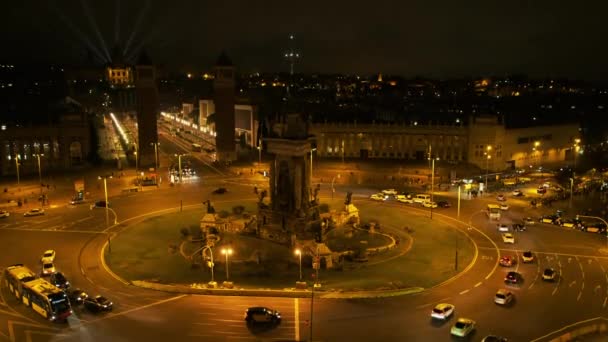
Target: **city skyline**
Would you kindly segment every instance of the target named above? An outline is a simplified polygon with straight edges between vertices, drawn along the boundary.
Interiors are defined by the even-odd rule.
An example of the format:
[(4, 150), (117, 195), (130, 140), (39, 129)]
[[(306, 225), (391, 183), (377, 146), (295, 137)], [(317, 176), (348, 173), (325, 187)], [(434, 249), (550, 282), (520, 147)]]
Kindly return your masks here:
[(601, 23), (601, 15), (607, 6), (597, 1), (582, 8), (546, 2), (510, 4), (506, 6), (478, 3), (467, 7), (447, 2), (432, 4), (417, 2), (402, 4), (376, 3), (372, 6), (366, 3), (324, 3), (288, 4), (272, 1), (262, 6), (253, 3), (205, 4), (194, 1), (179, 1), (168, 6), (162, 1), (94, 3), (87, 1), (70, 1), (59, 4), (43, 3), (38, 5), (31, 3), (13, 4), (7, 11), (7, 18), (2, 24), (2, 40), (5, 46), (13, 47), (4, 53), (5, 61), (45, 62), (67, 64), (81, 64), (87, 61), (87, 50), (97, 64), (106, 63), (112, 59), (114, 46), (120, 45), (128, 60), (133, 60), (143, 48), (147, 50), (155, 62), (183, 72), (209, 69), (221, 51), (226, 51), (242, 73), (289, 71), (289, 64), (282, 55), (290, 49), (288, 38), (291, 33), (296, 36), (296, 48), (302, 55), (295, 68), (296, 72), (363, 74), (384, 73), (401, 75), (446, 78), (489, 75), (527, 74), (534, 78), (561, 77), (594, 80), (606, 79), (608, 69), (603, 62), (608, 52), (600, 43), (607, 30)]

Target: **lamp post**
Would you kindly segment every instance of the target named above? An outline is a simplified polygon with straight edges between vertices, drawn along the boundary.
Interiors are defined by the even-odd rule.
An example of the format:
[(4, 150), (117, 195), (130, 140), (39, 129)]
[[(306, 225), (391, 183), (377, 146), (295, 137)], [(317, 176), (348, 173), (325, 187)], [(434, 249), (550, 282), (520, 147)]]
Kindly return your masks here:
[(261, 151), (262, 149), (259, 141), (258, 143), (257, 149), (258, 151), (258, 165), (261, 165), (262, 155), (261, 157), (262, 151)]
[[(149, 144), (152, 146), (154, 146), (155, 156), (155, 173), (157, 176), (158, 179), (159, 170), (158, 155), (158, 148), (159, 142), (153, 142)], [(156, 184), (158, 188), (159, 185), (159, 182), (157, 178), (156, 180)]]
[(41, 168), (41, 164), (40, 157), (44, 156), (44, 154), (41, 154), (37, 153), (32, 156), (35, 156), (37, 159), (38, 171), (39, 175), (40, 191), (42, 194), (42, 185)]
[(221, 253), (225, 255), (226, 273), (226, 279), (229, 280), (229, 254), (230, 256), (233, 252), (234, 251), (230, 248), (223, 248), (221, 251)]
[(432, 166), (431, 169), (432, 174), (431, 177), (431, 194), (430, 213), (430, 219), (434, 218), (433, 217), (433, 213), (434, 195), (434, 186), (435, 166), (435, 158), (432, 158), (431, 161)]
[(569, 205), (569, 209), (573, 208), (572, 207), (573, 192), (573, 188), (574, 178), (569, 178), (570, 182), (570, 192)]
[(332, 195), (331, 197), (333, 200), (335, 191), (334, 186), (334, 182), (336, 178), (340, 179), (340, 174), (338, 174), (332, 178), (331, 185)]
[(20, 156), (18, 153), (15, 157), (16, 170), (17, 180), (17, 184), (19, 187), (20, 183), (20, 170), (19, 168), (20, 164), (19, 159), (20, 161)]
[(180, 185), (182, 182), (182, 172), (181, 161), (181, 157), (187, 155), (185, 154), (175, 154), (176, 157), (178, 157), (178, 165), (179, 179)]
[(484, 188), (485, 186), (486, 195), (488, 192), (488, 180), (489, 166), (489, 162), (491, 158), (491, 154), (492, 146), (490, 145), (489, 144), (486, 148), (486, 154), (485, 152), (486, 158), (486, 172)]
[(457, 219), (460, 220), (460, 215), (461, 193), (461, 185), (458, 185), (458, 196), (457, 213)]
[(135, 149), (134, 154), (136, 164), (136, 168), (135, 169), (137, 175), (138, 167), (138, 154), (136, 150)]
[(540, 152), (539, 146), (541, 145), (540, 141), (535, 141), (534, 144), (533, 151), (535, 151), (539, 153), (539, 157), (538, 166), (541, 167), (542, 158), (542, 154)]
[(299, 280), (301, 283), (302, 279), (302, 253), (300, 249), (296, 249), (294, 252), (296, 256), (297, 255), (299, 259)]
[(579, 152), (580, 148), (579, 144), (581, 140), (577, 138), (576, 140), (575, 138), (574, 153), (574, 170), (576, 170), (577, 160), (577, 156)]
[(312, 188), (313, 170), (313, 152), (317, 150), (317, 148), (311, 148), (310, 153), (310, 185)]
[(98, 179), (103, 179), (104, 186), (105, 202), (106, 225), (106, 228), (109, 228), (109, 206), (108, 199), (107, 184), (107, 180), (108, 178), (112, 178), (112, 176), (99, 176)]

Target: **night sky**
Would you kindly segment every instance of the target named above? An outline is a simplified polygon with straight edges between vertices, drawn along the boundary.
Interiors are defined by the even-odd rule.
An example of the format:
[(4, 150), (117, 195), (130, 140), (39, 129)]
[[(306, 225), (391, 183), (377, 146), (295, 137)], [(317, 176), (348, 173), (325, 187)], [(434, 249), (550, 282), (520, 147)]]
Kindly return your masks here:
[(282, 57), (288, 48), (288, 34), (295, 33), (297, 49), (303, 56), (295, 72), (352, 73), (369, 74), (379, 72), (407, 76), (454, 77), (521, 73), (536, 77), (566, 77), (599, 80), (608, 78), (608, 24), (605, 20), (608, 9), (608, 1), (491, 1), (430, 1), (359, 1), (312, 0), (304, 1), (249, 0), (245, 1), (215, 0), (133, 1), (95, 0), (41, 1), (23, 0), (4, 3), (0, 33), (3, 48), (0, 60), (7, 62), (29, 61), (61, 63), (85, 62), (88, 47), (98, 51), (97, 55), (106, 59), (117, 41), (133, 56), (144, 45), (154, 62), (182, 71), (202, 71), (213, 64), (221, 50), (226, 50), (241, 72), (287, 71), (289, 67)]

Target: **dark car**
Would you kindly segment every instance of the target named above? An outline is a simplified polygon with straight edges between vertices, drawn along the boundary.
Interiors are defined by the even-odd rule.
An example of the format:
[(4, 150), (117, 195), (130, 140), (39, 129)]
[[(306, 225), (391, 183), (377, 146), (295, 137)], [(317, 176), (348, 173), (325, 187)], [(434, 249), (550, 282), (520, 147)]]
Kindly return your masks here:
[(542, 216), (539, 220), (540, 223), (547, 223), (559, 225), (561, 222), (561, 220), (559, 216), (555, 215), (549, 215), (545, 216)]
[(437, 203), (438, 207), (445, 208), (450, 208), (451, 206), (451, 204), (447, 201), (438, 201)]
[(500, 336), (494, 335), (489, 335), (485, 337), (484, 337), (481, 342), (506, 342), (509, 341), (505, 338)]
[(57, 287), (61, 289), (66, 290), (70, 287), (70, 284), (66, 277), (65, 277), (63, 273), (59, 272), (54, 272), (56, 273), (51, 274), (49, 281), (51, 283)]
[(69, 290), (68, 295), (71, 304), (73, 305), (82, 304), (86, 298), (87, 299), (89, 297), (87, 293), (80, 289)]
[(251, 307), (246, 310), (245, 317), (245, 321), (248, 323), (266, 323), (275, 324), (280, 323), (281, 319), (280, 311), (273, 310), (266, 307)]
[(543, 273), (542, 275), (542, 279), (545, 281), (549, 281), (551, 282), (555, 280), (556, 278), (557, 272), (552, 268), (546, 268)]
[(541, 186), (542, 187), (537, 188), (537, 193), (540, 194), (545, 194), (547, 192), (546, 188)]
[(228, 190), (225, 188), (221, 187), (216, 189), (211, 193), (216, 194), (223, 194), (227, 192)]
[(526, 227), (525, 224), (521, 223), (515, 223), (517, 224), (513, 224), (512, 229), (513, 227), (513, 231), (517, 231), (521, 232), (526, 231)]
[(99, 295), (95, 297), (87, 297), (84, 301), (84, 307), (88, 310), (94, 312), (107, 311), (111, 311), (113, 306), (113, 303), (108, 299), (102, 296)]
[[(94, 206), (97, 207), (105, 208), (106, 206), (106, 202), (105, 200), (102, 200), (95, 202)], [(108, 201), (107, 206), (110, 207), (111, 207), (111, 205)]]
[(505, 283), (516, 284), (520, 283), (523, 281), (523, 277), (518, 272), (510, 271), (512, 272), (508, 272), (504, 279)]

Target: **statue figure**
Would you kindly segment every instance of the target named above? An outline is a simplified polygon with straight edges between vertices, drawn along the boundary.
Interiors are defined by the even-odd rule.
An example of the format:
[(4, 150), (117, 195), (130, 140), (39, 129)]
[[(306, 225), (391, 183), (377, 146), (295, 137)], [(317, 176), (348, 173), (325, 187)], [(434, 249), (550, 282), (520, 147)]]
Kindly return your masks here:
[(207, 205), (207, 213), (210, 214), (215, 214), (215, 210), (210, 201), (211, 200), (207, 200), (202, 203)]
[(344, 202), (347, 206), (351, 204), (352, 204), (352, 192), (350, 191), (348, 191), (346, 197), (345, 202)]

